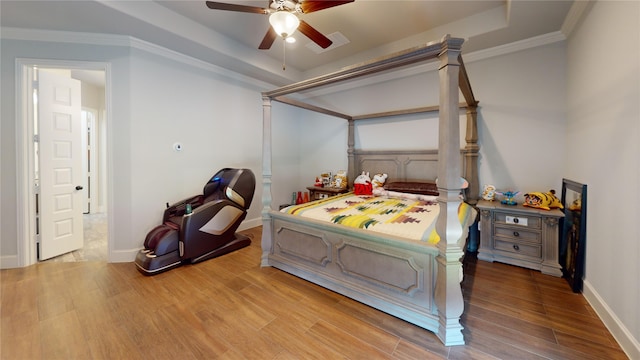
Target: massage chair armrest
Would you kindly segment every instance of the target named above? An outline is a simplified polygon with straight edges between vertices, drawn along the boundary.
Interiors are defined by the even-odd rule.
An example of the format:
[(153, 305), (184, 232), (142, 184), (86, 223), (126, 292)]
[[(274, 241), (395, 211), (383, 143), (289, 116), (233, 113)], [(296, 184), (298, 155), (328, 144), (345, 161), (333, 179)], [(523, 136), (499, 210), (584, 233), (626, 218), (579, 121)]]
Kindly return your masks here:
[(193, 210), (201, 205), (202, 205), (203, 199), (203, 195), (197, 195), (186, 198), (168, 206), (165, 210), (163, 216), (163, 222), (167, 222), (170, 218), (175, 217), (183, 216), (185, 213), (187, 204), (191, 204)]
[(246, 215), (246, 210), (229, 200), (224, 199), (222, 200), (217, 200), (205, 203), (191, 213), (193, 214), (183, 216), (180, 231), (180, 238), (185, 242), (193, 241), (198, 242), (206, 238), (213, 238), (213, 237), (232, 234)]

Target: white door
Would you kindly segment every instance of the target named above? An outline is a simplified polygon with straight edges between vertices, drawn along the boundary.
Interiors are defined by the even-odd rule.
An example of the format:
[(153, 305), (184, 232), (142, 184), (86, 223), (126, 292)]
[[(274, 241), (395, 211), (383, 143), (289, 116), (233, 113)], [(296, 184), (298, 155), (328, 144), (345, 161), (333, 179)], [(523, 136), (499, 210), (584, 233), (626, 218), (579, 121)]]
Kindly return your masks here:
[(40, 216), (40, 236), (39, 259), (44, 260), (81, 248), (83, 244), (83, 207), (82, 180), (81, 127), (81, 88), (80, 81), (58, 74), (40, 70), (38, 74), (38, 99), (40, 183), (39, 208)]

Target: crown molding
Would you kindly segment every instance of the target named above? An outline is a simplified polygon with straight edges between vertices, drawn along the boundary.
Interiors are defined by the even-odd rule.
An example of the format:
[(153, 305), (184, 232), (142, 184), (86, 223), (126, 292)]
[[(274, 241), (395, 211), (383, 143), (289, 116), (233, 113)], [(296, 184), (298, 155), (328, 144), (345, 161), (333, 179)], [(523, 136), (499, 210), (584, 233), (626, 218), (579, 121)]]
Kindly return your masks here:
[(107, 46), (130, 46), (129, 36), (120, 35), (93, 33), (75, 32), (20, 28), (2, 27), (0, 30), (0, 37), (4, 39), (28, 41), (36, 41), (64, 43), (83, 44)]
[(574, 1), (561, 27), (560, 31), (567, 37), (573, 32), (583, 18), (589, 11), (592, 7), (595, 1)]
[(201, 60), (192, 57), (176, 51), (133, 37), (129, 37), (130, 43), (130, 47), (139, 50), (147, 52), (156, 55), (197, 68), (204, 70), (254, 86), (258, 87), (260, 91), (263, 91), (274, 87), (274, 85), (224, 68), (214, 64)]
[(521, 51), (551, 44), (564, 41), (566, 40), (566, 36), (560, 31), (550, 33), (541, 35), (511, 43), (473, 52), (468, 54), (464, 54), (464, 59), (465, 63), (468, 63), (504, 55)]
[[(262, 91), (272, 89), (274, 85), (221, 67), (134, 37), (122, 35), (43, 30), (1, 27), (0, 32), (0, 38), (7, 39), (29, 41), (38, 41), (107, 46), (118, 46), (136, 49), (204, 70), (257, 87)], [(463, 56), (466, 64), (554, 43), (563, 41), (567, 39), (563, 31), (558, 31), (515, 42), (469, 53)], [(437, 70), (438, 62), (430, 62), (424, 64), (379, 75), (369, 79), (358, 80), (348, 84), (344, 84), (325, 90), (314, 91), (308, 96), (315, 96), (356, 87), (369, 85), (389, 80), (412, 76)], [(580, 12), (580, 17), (587, 8), (583, 6)]]
[[(385, 72), (368, 78), (355, 80), (342, 84), (335, 85), (330, 87), (307, 92), (301, 99), (311, 98), (328, 94), (338, 91), (342, 91), (392, 80), (402, 78), (414, 76), (438, 70), (439, 65), (439, 61), (431, 61), (407, 68)], [(500, 56), (521, 51), (551, 44), (564, 41), (566, 37), (558, 31), (491, 48), (463, 54), (463, 59), (465, 64)]]
[(161, 46), (131, 36), (123, 35), (45, 30), (3, 27), (0, 30), (0, 38), (4, 39), (26, 41), (36, 41), (98, 46), (111, 46), (131, 48), (142, 51), (197, 68), (204, 70), (238, 81), (257, 87), (260, 92), (274, 87), (274, 85), (221, 67), (216, 65)]

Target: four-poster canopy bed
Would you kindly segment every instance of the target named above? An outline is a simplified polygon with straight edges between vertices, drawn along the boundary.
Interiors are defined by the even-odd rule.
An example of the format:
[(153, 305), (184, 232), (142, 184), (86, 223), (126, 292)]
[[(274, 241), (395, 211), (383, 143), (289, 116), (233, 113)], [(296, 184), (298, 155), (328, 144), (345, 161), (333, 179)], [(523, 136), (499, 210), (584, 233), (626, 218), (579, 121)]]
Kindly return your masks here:
[[(461, 47), (464, 40), (446, 35), (441, 40), (322, 76), (263, 93), (263, 205), (262, 266), (273, 266), (434, 332), (446, 346), (465, 344), (459, 319), (464, 307), (461, 289), (463, 250), (468, 229), (475, 219), (475, 210), (469, 206), (471, 215), (463, 222), (458, 216), (461, 205), (461, 175), (470, 183), (465, 191), (467, 203), (475, 204), (479, 191), (477, 172), (478, 155), (476, 113), (477, 106), (461, 56)], [(401, 181), (416, 179), (437, 180), (438, 197), (433, 197), (436, 211), (435, 229), (440, 238), (437, 244), (367, 231), (295, 216), (288, 213), (273, 210), (271, 194), (271, 101), (276, 101), (345, 119), (348, 124), (348, 180), (350, 184), (361, 171), (388, 173), (390, 179)], [(439, 60), (439, 106), (359, 116), (350, 116), (284, 97), (288, 95), (429, 60)], [(363, 119), (384, 117), (430, 111), (439, 111), (439, 149), (412, 151), (365, 151), (354, 148), (354, 122)], [(467, 110), (466, 146), (460, 150), (460, 107)], [(465, 103), (459, 104), (459, 91), (464, 95)]]

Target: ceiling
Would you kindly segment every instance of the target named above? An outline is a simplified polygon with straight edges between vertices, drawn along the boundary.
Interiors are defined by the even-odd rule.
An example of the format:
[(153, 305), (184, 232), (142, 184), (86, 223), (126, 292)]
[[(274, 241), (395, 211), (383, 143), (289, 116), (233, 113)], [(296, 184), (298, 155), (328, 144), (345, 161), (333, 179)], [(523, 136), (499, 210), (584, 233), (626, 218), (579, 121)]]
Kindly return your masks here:
[[(446, 34), (467, 39), (463, 49), (466, 53), (498, 46), (542, 35), (560, 31), (574, 0), (450, 0), (446, 1), (426, 0), (361, 0), (300, 16), (306, 22), (330, 38), (336, 35), (346, 38), (347, 44), (318, 53), (308, 47), (311, 41), (297, 31), (294, 35), (298, 42), (285, 45), (283, 41), (276, 40), (270, 50), (257, 50), (269, 25), (267, 15), (207, 9), (204, 1), (183, 0), (179, 1), (152, 0), (128, 1), (85, 0), (65, 1), (19, 1), (1, 0), (0, 5), (0, 24), (5, 28), (23, 28), (121, 35), (126, 35), (188, 55), (196, 59), (276, 85), (282, 85), (319, 75), (356, 63), (439, 39)], [(253, 1), (221, 0), (226, 3), (264, 7), (268, 6), (268, 0)]]

